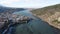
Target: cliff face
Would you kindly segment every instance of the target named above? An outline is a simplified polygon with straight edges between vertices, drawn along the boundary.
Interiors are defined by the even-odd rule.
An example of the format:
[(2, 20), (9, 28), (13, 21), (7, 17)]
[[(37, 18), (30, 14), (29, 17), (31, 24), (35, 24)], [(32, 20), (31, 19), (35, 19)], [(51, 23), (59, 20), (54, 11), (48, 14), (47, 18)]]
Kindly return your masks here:
[(34, 10), (31, 11), (34, 15), (38, 17), (47, 22), (51, 25), (60, 29), (60, 21), (59, 23), (58, 19), (60, 16), (60, 4), (56, 4), (58, 5), (50, 6), (46, 7)]

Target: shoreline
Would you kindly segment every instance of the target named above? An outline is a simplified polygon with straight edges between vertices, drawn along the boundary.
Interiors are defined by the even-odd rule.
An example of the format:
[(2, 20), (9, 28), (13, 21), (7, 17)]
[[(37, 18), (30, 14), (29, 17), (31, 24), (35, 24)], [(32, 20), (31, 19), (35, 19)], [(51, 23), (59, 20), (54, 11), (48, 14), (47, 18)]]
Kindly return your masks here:
[[(46, 21), (49, 25), (58, 29), (60, 29), (60, 26), (58, 26), (54, 24), (50, 23)], [(37, 16), (35, 13), (34, 15), (31, 11), (32, 15), (33, 15), (43, 20), (44, 22), (45, 20), (41, 18), (39, 17), (41, 16)]]

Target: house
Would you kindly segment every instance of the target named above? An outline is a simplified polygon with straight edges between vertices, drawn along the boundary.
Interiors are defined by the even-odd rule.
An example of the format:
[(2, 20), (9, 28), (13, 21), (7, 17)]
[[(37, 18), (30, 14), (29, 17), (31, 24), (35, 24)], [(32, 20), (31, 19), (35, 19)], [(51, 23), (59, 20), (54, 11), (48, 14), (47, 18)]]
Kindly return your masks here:
[(60, 16), (58, 19), (58, 22), (60, 22)]

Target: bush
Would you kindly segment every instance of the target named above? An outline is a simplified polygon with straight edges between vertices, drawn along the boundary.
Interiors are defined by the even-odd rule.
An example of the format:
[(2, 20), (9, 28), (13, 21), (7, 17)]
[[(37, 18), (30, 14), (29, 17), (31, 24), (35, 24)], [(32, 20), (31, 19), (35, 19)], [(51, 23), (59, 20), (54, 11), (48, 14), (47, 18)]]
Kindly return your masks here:
[(53, 21), (52, 22), (60, 23), (60, 21), (56, 20), (55, 20)]

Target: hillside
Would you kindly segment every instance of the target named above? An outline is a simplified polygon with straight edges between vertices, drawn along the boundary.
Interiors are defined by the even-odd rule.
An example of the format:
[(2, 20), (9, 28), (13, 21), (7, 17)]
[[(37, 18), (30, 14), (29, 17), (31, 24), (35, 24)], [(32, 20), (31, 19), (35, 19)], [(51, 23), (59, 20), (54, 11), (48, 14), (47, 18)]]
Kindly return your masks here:
[(8, 7), (0, 6), (0, 13), (2, 13), (6, 12), (4, 13), (8, 12), (12, 13), (12, 12), (24, 10), (23, 8), (14, 8)]
[(14, 12), (25, 10), (26, 9), (20, 8), (14, 8), (10, 7), (0, 6), (0, 17), (5, 17), (10, 15)]
[(46, 7), (34, 10), (31, 11), (33, 15), (34, 15), (47, 22), (51, 25), (55, 27), (60, 29), (60, 4), (56, 4), (56, 5)]

